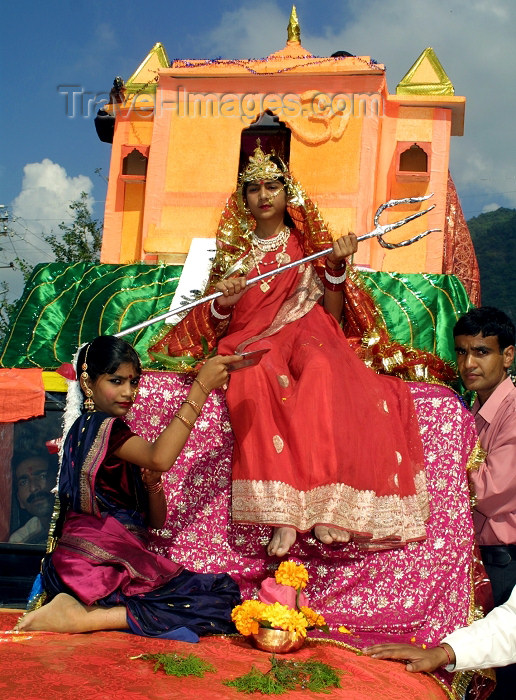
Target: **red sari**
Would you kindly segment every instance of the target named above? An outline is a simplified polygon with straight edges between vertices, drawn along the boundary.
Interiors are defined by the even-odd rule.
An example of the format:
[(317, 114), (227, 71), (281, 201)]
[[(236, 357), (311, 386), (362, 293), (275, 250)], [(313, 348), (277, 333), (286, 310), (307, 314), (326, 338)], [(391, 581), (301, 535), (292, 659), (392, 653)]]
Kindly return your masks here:
[[(249, 288), (234, 308), (227, 333), (219, 342), (219, 354), (270, 348), (258, 365), (232, 374), (226, 394), (234, 435), (232, 514), (235, 521), (291, 526), (302, 533), (319, 524), (332, 525), (350, 531), (363, 546), (374, 549), (389, 548), (425, 538), (425, 522), (429, 515), (421, 440), (417, 420), (408, 386), (396, 378), (378, 375), (365, 366), (350, 347), (337, 321), (318, 304), (322, 291), (320, 282), (311, 265), (286, 271), (271, 281), (269, 291), (264, 293), (258, 284)], [(302, 248), (294, 232), (289, 239), (286, 251), (293, 260), (303, 257)], [(260, 264), (263, 269), (274, 260), (276, 251), (265, 254)]]

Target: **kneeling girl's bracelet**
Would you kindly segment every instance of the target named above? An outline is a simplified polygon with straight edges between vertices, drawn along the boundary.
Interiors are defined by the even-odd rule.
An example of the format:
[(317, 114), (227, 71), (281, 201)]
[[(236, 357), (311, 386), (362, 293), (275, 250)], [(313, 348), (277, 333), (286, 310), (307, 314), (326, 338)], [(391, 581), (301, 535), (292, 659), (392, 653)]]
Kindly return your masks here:
[(196, 382), (204, 393), (205, 393), (207, 397), (210, 393), (210, 391), (202, 381), (197, 378), (199, 377), (195, 377), (194, 382)]
[(157, 494), (163, 491), (163, 485), (161, 479), (159, 481), (149, 485), (147, 483), (146, 485), (146, 489), (148, 493), (153, 494)]
[(187, 404), (191, 406), (197, 414), (197, 418), (200, 415), (202, 408), (199, 404), (194, 401), (187, 399), (186, 399), (181, 403), (183, 404)]
[(179, 412), (177, 412), (176, 414), (175, 412), (175, 417), (179, 419), (189, 430), (192, 430), (194, 426), (194, 423), (192, 422), (184, 416)]

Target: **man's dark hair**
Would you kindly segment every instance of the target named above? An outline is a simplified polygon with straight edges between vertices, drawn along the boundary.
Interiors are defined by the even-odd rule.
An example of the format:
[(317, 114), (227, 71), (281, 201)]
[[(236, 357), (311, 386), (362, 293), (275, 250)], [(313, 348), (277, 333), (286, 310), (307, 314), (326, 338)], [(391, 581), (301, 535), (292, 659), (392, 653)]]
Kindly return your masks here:
[(461, 335), (475, 336), (481, 333), (482, 337), (491, 336), (497, 336), (501, 352), (507, 347), (516, 343), (516, 337), (515, 326), (509, 317), (502, 311), (494, 307), (485, 306), (472, 309), (461, 317), (454, 326), (453, 333), (454, 337)]

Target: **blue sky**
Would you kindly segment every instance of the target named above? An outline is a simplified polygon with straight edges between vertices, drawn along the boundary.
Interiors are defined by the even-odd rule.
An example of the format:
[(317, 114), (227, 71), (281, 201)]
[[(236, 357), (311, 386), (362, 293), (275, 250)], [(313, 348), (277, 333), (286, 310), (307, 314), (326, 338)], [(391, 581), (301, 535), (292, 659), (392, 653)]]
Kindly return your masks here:
[[(284, 46), (292, 0), (269, 0), (261, 3), (231, 0), (146, 2), (82, 0), (20, 0), (1, 4), (1, 62), (4, 79), (4, 97), (1, 114), (3, 139), (0, 151), (0, 204), (7, 205), (15, 234), (8, 239), (0, 237), (0, 266), (9, 262), (16, 253), (36, 262), (50, 259), (41, 240), (41, 232), (55, 229), (68, 215), (67, 205), (83, 190), (90, 195), (94, 216), (102, 220), (111, 146), (97, 140), (93, 122), (97, 101), (110, 90), (114, 76), (129, 77), (157, 41), (162, 42), (170, 58), (261, 58)], [(317, 55), (329, 55), (340, 48), (385, 63), (390, 93), (425, 48), (432, 45), (458, 94), (467, 96), (465, 136), (452, 139), (451, 169), (467, 218), (501, 206), (516, 207), (516, 131), (513, 125), (516, 111), (515, 62), (516, 3), (511, 0), (335, 0), (297, 0), (303, 47)], [(67, 115), (64, 86), (78, 86), (93, 103), (74, 117)], [(13, 283), (14, 272), (0, 268), (0, 278)]]

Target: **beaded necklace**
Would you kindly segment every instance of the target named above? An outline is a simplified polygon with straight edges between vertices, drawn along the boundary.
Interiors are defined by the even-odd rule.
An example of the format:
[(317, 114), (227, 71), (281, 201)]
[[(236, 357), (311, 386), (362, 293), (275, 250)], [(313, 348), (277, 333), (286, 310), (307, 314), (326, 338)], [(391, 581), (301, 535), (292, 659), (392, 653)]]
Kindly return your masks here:
[[(290, 233), (289, 227), (285, 227), (274, 237), (266, 239), (260, 239), (253, 231), (251, 242), (251, 253), (259, 276), (261, 273), (259, 262), (256, 253), (256, 248), (264, 255), (269, 252), (273, 252), (282, 246), (282, 250), (277, 253), (274, 260), (269, 262), (262, 262), (262, 266), (272, 265), (276, 263), (278, 268), (282, 265), (287, 264), (290, 260), (290, 256), (286, 253), (286, 249)], [(270, 285), (265, 279), (260, 285), (260, 288), (264, 294), (270, 289)], [(275, 278), (275, 274), (269, 278), (269, 283)]]

